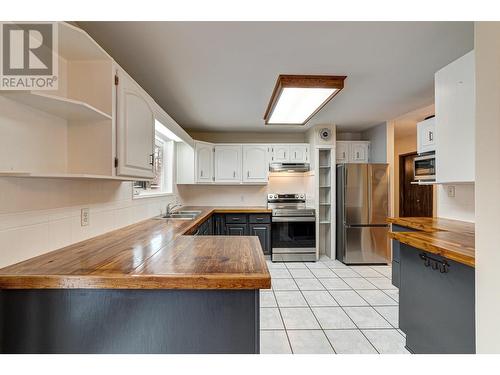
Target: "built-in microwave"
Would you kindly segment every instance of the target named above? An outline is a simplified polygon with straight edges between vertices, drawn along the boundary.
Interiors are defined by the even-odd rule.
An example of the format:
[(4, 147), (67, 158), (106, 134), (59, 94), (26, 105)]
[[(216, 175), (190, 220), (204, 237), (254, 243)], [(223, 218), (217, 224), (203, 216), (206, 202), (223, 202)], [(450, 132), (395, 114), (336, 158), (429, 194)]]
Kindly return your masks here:
[(414, 162), (414, 177), (415, 181), (435, 181), (435, 153), (428, 153), (415, 157)]

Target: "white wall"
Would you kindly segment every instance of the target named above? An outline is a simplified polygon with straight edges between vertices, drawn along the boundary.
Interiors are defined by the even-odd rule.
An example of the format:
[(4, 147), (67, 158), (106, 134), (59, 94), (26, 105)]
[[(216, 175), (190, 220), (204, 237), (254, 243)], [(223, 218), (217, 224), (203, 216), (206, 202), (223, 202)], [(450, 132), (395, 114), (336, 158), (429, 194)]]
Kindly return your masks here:
[(500, 300), (499, 296), (500, 286), (500, 200), (499, 196), (500, 188), (500, 35), (500, 22), (475, 22), (476, 85), (476, 181), (475, 186), (476, 208), (476, 347), (478, 353), (500, 353)]
[(448, 185), (437, 185), (436, 192), (437, 190), (437, 212), (436, 216), (444, 218), (452, 219), (471, 222), (475, 222), (475, 209), (474, 184), (461, 184), (457, 185), (453, 185), (455, 189), (455, 197), (449, 197), (447, 191)]

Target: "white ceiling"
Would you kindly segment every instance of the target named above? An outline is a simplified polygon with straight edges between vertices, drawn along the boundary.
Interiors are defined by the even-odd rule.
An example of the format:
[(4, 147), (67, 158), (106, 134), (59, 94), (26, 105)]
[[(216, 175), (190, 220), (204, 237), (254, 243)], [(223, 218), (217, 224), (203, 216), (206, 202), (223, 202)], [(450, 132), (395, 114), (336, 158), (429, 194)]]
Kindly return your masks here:
[[(302, 131), (314, 124), (336, 123), (340, 129), (352, 131), (364, 129), (433, 103), (433, 73), (473, 48), (473, 22), (79, 22), (81, 26), (91, 34), (153, 97), (183, 128), (209, 131)], [(347, 75), (344, 90), (328, 104), (304, 127), (265, 126), (262, 118), (278, 74), (312, 74)]]

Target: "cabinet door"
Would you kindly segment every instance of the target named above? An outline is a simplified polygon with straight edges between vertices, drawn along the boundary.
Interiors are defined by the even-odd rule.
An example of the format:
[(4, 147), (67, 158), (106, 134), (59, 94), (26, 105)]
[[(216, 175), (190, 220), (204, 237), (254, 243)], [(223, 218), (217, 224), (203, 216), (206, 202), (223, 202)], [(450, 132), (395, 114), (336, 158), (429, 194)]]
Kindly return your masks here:
[(225, 224), (224, 215), (222, 214), (215, 214), (213, 218), (214, 222), (214, 235), (225, 235)]
[(369, 160), (369, 143), (365, 142), (352, 142), (350, 145), (350, 151), (349, 162), (356, 163), (367, 163)]
[(272, 162), (289, 162), (290, 158), (289, 151), (290, 153), (290, 149), (289, 145), (281, 145), (280, 144), (271, 146), (272, 148)]
[(248, 226), (245, 224), (226, 224), (226, 234), (230, 236), (244, 236), (248, 234)]
[(215, 182), (236, 182), (241, 181), (241, 177), (242, 159), (241, 160), (242, 149), (242, 145), (215, 145), (214, 161), (215, 169)]
[(200, 142), (196, 142), (195, 148), (196, 154), (196, 162), (197, 182), (202, 183), (213, 182), (213, 145), (208, 143)]
[(309, 146), (304, 144), (300, 144), (302, 145), (290, 145), (290, 162), (299, 163), (305, 163), (309, 162)]
[(428, 152), (435, 151), (435, 118), (432, 118), (421, 122), (417, 124), (417, 152), (420, 154)]
[(155, 123), (154, 113), (149, 103), (149, 99), (144, 91), (124, 72), (120, 70), (117, 73), (118, 78), (117, 91), (117, 129), (116, 133), (117, 145), (117, 157), (118, 161), (116, 173), (121, 176), (125, 176), (145, 178), (153, 178), (153, 154), (155, 135)]
[(344, 163), (348, 162), (349, 152), (349, 143), (345, 142), (339, 142), (341, 141), (337, 142), (336, 143), (336, 163)]
[(243, 145), (243, 182), (267, 182), (268, 180), (269, 163), (268, 162), (268, 145)]
[(270, 233), (271, 229), (271, 224), (249, 224), (249, 234), (252, 236), (256, 236), (259, 238), (264, 254), (270, 254), (271, 244), (271, 237)]
[(475, 182), (475, 64), (474, 51), (472, 51), (442, 69), (435, 74), (436, 148), (436, 180), (443, 183), (466, 182)]

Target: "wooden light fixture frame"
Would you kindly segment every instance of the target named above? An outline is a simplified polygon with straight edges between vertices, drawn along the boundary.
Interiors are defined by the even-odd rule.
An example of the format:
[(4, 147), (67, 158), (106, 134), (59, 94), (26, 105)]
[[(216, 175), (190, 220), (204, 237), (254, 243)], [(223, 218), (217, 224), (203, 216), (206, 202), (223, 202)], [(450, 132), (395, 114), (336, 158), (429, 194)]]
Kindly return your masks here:
[[(304, 125), (330, 101), (335, 96), (344, 88), (344, 80), (348, 77), (346, 76), (309, 75), (279, 75), (275, 85), (274, 89), (264, 116), (265, 125)], [(282, 123), (284, 124), (275, 123), (269, 124), (269, 120), (272, 114), (284, 88), (319, 88), (338, 89), (322, 103), (318, 107), (304, 122), (295, 124), (296, 123)]]

